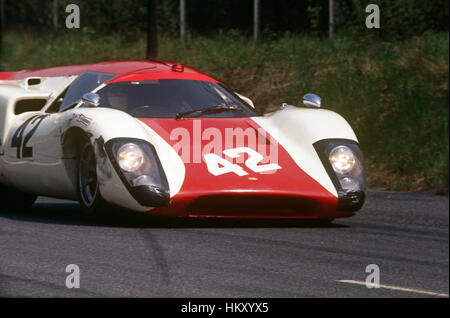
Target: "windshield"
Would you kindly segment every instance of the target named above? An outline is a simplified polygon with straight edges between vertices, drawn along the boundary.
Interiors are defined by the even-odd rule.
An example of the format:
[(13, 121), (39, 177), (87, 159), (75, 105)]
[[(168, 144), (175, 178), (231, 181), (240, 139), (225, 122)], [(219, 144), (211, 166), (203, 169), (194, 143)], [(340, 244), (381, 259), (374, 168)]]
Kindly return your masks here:
[(68, 109), (72, 106), (80, 101), (82, 96), (86, 93), (90, 92), (96, 88), (100, 85), (116, 76), (116, 74), (103, 73), (97, 72), (85, 72), (76, 79), (71, 85), (68, 90), (60, 107), (60, 112), (64, 111)]
[(256, 116), (256, 113), (242, 100), (219, 84), (211, 82), (193, 80), (171, 79), (164, 79), (160, 80), (150, 80), (131, 82), (122, 82), (110, 84), (97, 92), (100, 96), (100, 107), (106, 107), (121, 110), (135, 117), (146, 118), (176, 118), (178, 114), (188, 113), (197, 110), (209, 108), (217, 106), (226, 106), (221, 111), (213, 112), (199, 112), (195, 113), (195, 117), (245, 117)]

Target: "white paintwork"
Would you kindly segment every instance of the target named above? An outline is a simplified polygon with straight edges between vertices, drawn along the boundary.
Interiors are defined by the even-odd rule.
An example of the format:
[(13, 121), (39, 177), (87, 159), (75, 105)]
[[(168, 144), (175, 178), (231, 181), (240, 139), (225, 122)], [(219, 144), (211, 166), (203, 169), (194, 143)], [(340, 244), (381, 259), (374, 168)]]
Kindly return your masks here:
[(336, 113), (325, 109), (293, 108), (287, 109), (268, 114), (263, 117), (256, 117), (252, 119), (257, 123), (276, 139), (280, 145), (284, 147), (299, 167), (310, 176), (321, 184), (324, 188), (337, 197), (337, 192), (313, 146), (314, 143), (323, 139), (336, 138), (348, 139), (358, 141), (352, 129), (345, 119)]
[(26, 99), (43, 98), (47, 99), (47, 103), (43, 108), (44, 112), (58, 96), (77, 76), (65, 77), (42, 78), (40, 85), (28, 87), (26, 83), (28, 79), (17, 81), (12, 80), (4, 81), (0, 81), (0, 154), (2, 154), (2, 146), (6, 137), (6, 135), (17, 118), (14, 114), (14, 106), (19, 100)]

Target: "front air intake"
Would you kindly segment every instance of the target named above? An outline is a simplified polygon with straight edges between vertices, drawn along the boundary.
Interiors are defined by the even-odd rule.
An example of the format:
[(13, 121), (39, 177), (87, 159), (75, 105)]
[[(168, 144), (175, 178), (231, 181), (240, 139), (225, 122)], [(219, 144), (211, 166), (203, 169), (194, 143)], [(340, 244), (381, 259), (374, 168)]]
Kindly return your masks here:
[(280, 217), (305, 217), (305, 218), (317, 216), (323, 209), (321, 203), (313, 199), (304, 197), (294, 197), (258, 195), (224, 194), (218, 195), (209, 195), (201, 197), (195, 200), (188, 206), (187, 210), (190, 216), (220, 216), (229, 217), (245, 215), (251, 217), (279, 216)]

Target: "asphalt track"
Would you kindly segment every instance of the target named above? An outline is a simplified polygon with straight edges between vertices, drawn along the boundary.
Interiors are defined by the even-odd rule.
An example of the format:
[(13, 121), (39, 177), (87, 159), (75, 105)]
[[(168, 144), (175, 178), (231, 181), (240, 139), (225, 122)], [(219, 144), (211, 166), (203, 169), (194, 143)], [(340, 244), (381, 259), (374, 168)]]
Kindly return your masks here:
[[(449, 297), (449, 203), (448, 196), (369, 191), (366, 204), (356, 217), (334, 221), (334, 225), (323, 227), (298, 222), (248, 221), (182, 221), (154, 217), (116, 216), (109, 223), (98, 225), (89, 224), (80, 217), (77, 203), (40, 198), (30, 212), (18, 213), (0, 210), (0, 296), (7, 297), (419, 297)], [(67, 264), (77, 264), (80, 269), (80, 289), (68, 289), (65, 285)], [(368, 274), (365, 267), (371, 263), (379, 266), (381, 288), (368, 288), (363, 284)]]

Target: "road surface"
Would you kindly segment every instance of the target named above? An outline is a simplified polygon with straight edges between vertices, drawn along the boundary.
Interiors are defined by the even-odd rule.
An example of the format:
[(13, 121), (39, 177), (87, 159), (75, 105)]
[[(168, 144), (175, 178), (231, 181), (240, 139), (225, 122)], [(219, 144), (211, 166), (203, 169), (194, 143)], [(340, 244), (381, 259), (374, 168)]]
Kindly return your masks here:
[[(149, 217), (116, 217), (106, 224), (98, 225), (90, 224), (80, 217), (77, 203), (40, 197), (30, 212), (16, 213), (0, 210), (0, 296), (19, 297), (433, 297), (449, 297), (449, 201), (447, 196), (385, 192), (370, 190), (363, 209), (353, 218), (337, 220), (331, 226), (319, 227), (299, 222), (245, 221), (186, 221)], [(74, 263), (80, 268), (80, 289), (67, 289), (66, 284), (66, 267)], [(365, 268), (371, 264), (377, 265), (380, 272), (380, 288), (367, 288), (365, 284), (366, 277), (371, 274)]]

